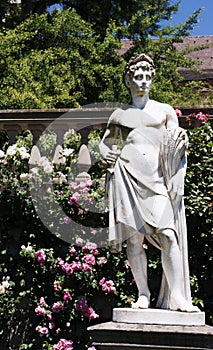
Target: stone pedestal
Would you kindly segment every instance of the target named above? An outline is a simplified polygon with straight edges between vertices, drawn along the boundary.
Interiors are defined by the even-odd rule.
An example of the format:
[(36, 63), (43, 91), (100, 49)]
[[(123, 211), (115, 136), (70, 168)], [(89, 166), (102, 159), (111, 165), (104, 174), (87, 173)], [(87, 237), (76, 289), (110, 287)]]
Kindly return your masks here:
[(196, 350), (213, 349), (213, 327), (205, 325), (205, 313), (185, 313), (166, 310), (148, 309), (149, 310), (127, 309), (122, 308), (113, 310), (113, 321), (100, 324), (87, 328), (93, 340), (93, 344), (97, 350), (168, 350), (172, 349), (183, 350)]
[(134, 324), (134, 323), (162, 325), (177, 325), (200, 326), (205, 326), (205, 312), (198, 312), (192, 313), (175, 311), (159, 309), (143, 309), (121, 308), (113, 308), (113, 321), (117, 322), (130, 323)]

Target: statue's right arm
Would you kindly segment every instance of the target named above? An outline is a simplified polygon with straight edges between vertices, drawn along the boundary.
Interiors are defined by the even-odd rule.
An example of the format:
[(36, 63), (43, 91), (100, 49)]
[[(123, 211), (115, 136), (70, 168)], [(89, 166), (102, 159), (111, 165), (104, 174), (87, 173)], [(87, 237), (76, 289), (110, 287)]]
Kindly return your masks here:
[(113, 124), (108, 124), (107, 128), (101, 141), (99, 145), (99, 149), (102, 156), (107, 162), (109, 164), (115, 163), (120, 153), (119, 151), (113, 149), (113, 145), (116, 144), (117, 127)]

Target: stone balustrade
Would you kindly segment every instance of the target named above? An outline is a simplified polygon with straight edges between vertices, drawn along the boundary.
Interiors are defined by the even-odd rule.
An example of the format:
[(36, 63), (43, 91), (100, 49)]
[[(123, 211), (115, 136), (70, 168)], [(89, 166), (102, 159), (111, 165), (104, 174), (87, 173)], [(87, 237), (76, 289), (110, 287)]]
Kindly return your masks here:
[[(47, 129), (55, 131), (57, 135), (57, 145), (53, 159), (53, 163), (59, 163), (62, 161), (60, 156), (61, 146), (63, 139), (64, 133), (70, 129), (80, 132), (82, 145), (79, 151), (78, 162), (79, 175), (77, 176), (76, 181), (83, 181), (89, 178), (88, 171), (92, 163), (91, 162), (89, 152), (87, 148), (88, 135), (90, 131), (97, 128), (104, 129), (111, 114), (115, 109), (115, 107), (94, 107), (90, 108), (66, 109), (32, 110), (0, 110), (0, 129), (4, 130), (8, 135), (10, 145), (15, 142), (17, 134), (24, 130), (30, 130), (33, 135), (33, 142), (35, 146), (32, 149), (31, 157), (29, 162), (32, 163), (39, 159), (39, 150), (36, 144), (41, 134)], [(193, 127), (193, 120), (189, 123), (187, 120), (187, 116), (191, 113), (196, 113), (201, 112), (209, 114), (211, 122), (213, 119), (213, 107), (185, 107), (183, 108), (179, 107), (183, 114), (179, 119), (180, 126), (186, 129)], [(195, 119), (194, 122), (198, 122)]]
[[(34, 110), (0, 110), (0, 128), (6, 131), (9, 137), (9, 143), (11, 144), (15, 142), (16, 135), (23, 130), (29, 129), (32, 133), (34, 137), (34, 144), (36, 144), (40, 135), (47, 128), (51, 129), (57, 132), (58, 138), (57, 142), (59, 145), (62, 141), (63, 134), (69, 129), (74, 129), (80, 132), (82, 137), (82, 143), (87, 145), (87, 138), (89, 131), (98, 128), (105, 128), (108, 118), (116, 107), (102, 107), (98, 106), (98, 107), (70, 109), (52, 109), (44, 110), (46, 109)], [(211, 122), (213, 119), (213, 107), (196, 106), (198, 107), (177, 107), (183, 112), (183, 117), (178, 118), (181, 126), (187, 129), (192, 126), (187, 122), (186, 117), (191, 113), (197, 113), (201, 111), (210, 115)]]
[(82, 137), (82, 143), (87, 143), (87, 136), (90, 130), (97, 128), (104, 128), (110, 115), (115, 108), (80, 108), (78, 109), (61, 109), (39, 110), (10, 110), (0, 111), (0, 128), (6, 131), (9, 137), (9, 143), (11, 144), (15, 142), (16, 135), (23, 130), (29, 129), (32, 133), (34, 137), (34, 145), (37, 142), (39, 137), (46, 128), (53, 130), (57, 133), (58, 138), (57, 143), (61, 144), (64, 133), (69, 129), (73, 129), (80, 132)]

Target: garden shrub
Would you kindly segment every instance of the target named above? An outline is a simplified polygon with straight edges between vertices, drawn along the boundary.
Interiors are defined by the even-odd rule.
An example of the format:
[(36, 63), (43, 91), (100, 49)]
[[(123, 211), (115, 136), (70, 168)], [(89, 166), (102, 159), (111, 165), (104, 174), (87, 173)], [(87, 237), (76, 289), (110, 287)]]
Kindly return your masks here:
[[(111, 320), (113, 307), (123, 306), (127, 308), (136, 296), (136, 288), (127, 259), (125, 247), (119, 254), (112, 254), (106, 243), (107, 231), (107, 214), (104, 210), (104, 190), (101, 184), (105, 168), (97, 153), (97, 145), (101, 137), (98, 131), (92, 131), (89, 136), (89, 147), (93, 165), (90, 170), (91, 180), (79, 183), (75, 181), (77, 152), (80, 146), (80, 136), (71, 130), (65, 135), (63, 147), (65, 163), (57, 165), (51, 164), (51, 157), (42, 156), (42, 161), (29, 169), (28, 164), (32, 143), (32, 134), (28, 131), (22, 132), (14, 145), (8, 146), (5, 137), (0, 152), (0, 180), (1, 186), (0, 203), (1, 207), (0, 226), (1, 245), (0, 256), (0, 327), (1, 337), (0, 346), (1, 350), (24, 349), (44, 349), (52, 350), (65, 349), (84, 350), (89, 349), (94, 350), (86, 328), (94, 324)], [(189, 253), (192, 292), (195, 304), (205, 311), (207, 324), (211, 324), (212, 302), (213, 297), (210, 287), (212, 280), (212, 206), (212, 178), (211, 174), (212, 162), (212, 130), (210, 124), (203, 121), (200, 127), (189, 131), (188, 166), (186, 180), (185, 199), (188, 229)], [(147, 243), (149, 259), (149, 279), (153, 289), (152, 304), (156, 300), (160, 280), (157, 280), (161, 270), (159, 254)], [(48, 134), (50, 146), (55, 141), (54, 134)], [(41, 201), (43, 212), (42, 221), (38, 214)]]
[(213, 178), (212, 172), (213, 160), (212, 152), (213, 146), (213, 131), (210, 122), (205, 122), (202, 126), (188, 131), (190, 140), (188, 152), (188, 167), (185, 184), (186, 208), (189, 249), (189, 259), (192, 282), (192, 289), (195, 301), (200, 302), (200, 306), (203, 306), (206, 312), (208, 322), (212, 323), (212, 303), (213, 295), (211, 286), (213, 281), (213, 260), (212, 248), (213, 244), (212, 219), (213, 210), (212, 206)]

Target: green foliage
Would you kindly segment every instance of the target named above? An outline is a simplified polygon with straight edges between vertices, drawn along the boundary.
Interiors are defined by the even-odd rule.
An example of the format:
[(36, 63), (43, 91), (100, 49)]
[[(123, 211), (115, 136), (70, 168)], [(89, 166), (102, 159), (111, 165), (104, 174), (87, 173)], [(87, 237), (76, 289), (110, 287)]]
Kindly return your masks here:
[[(160, 24), (162, 20), (168, 21), (173, 13), (178, 11), (179, 3), (171, 4), (169, 0), (153, 1), (137, 1), (133, 3), (125, 0), (125, 3), (105, 1), (101, 8), (97, 3), (65, 1), (59, 2), (68, 10), (56, 11), (46, 14), (46, 8), (52, 1), (43, 2), (31, 0), (29, 4), (22, 0), (21, 7), (22, 14), (12, 28), (8, 29), (6, 23), (0, 34), (0, 109), (15, 108), (44, 108), (77, 107), (87, 104), (101, 101), (126, 103), (130, 102), (129, 93), (122, 83), (122, 71), (127, 60), (133, 55), (143, 52), (150, 54), (156, 65), (157, 72), (151, 95), (155, 99), (175, 105), (181, 105), (187, 103), (192, 105), (204, 100), (199, 92), (190, 82), (182, 86), (182, 78), (177, 71), (177, 67), (188, 67), (192, 69), (195, 62), (185, 56), (185, 52), (178, 52), (174, 44), (181, 41), (183, 36), (189, 35), (190, 31), (197, 22), (200, 10), (195, 11), (184, 23), (173, 27)], [(118, 50), (121, 46), (120, 39), (124, 37), (132, 40), (133, 46), (123, 55), (119, 55)], [(204, 97), (206, 103), (210, 103), (212, 99)], [(149, 36), (154, 36), (158, 42), (151, 40)], [(7, 2), (7, 6), (12, 5)]]
[[(124, 1), (118, 0), (114, 2), (107, 0), (100, 5), (98, 1), (84, 0), (77, 1), (69, 0), (61, 0), (57, 2), (67, 9), (71, 8), (75, 9), (79, 16), (87, 22), (92, 24), (96, 32), (103, 38), (106, 33), (108, 25), (111, 19), (115, 21), (117, 27), (120, 27), (120, 35), (124, 35), (127, 27), (132, 36), (136, 35), (147, 34), (153, 35), (159, 28), (159, 22), (162, 20), (169, 20), (172, 14), (177, 12), (179, 3), (171, 4), (171, 0), (145, 1), (138, 1), (130, 2), (127, 0)], [(54, 4), (56, 2), (52, 0), (41, 1), (43, 0), (23, 0), (19, 6), (15, 5), (11, 6), (9, 0), (4, 0), (0, 9), (0, 14), (3, 18), (7, 11), (8, 14), (5, 23), (6, 26), (10, 26), (17, 23), (30, 16), (30, 14), (41, 14), (46, 12), (47, 6)]]
[(57, 135), (54, 131), (48, 130), (47, 129), (39, 138), (38, 145), (41, 155), (44, 155), (48, 157), (49, 158), (53, 153), (56, 145), (57, 139)]
[(74, 129), (70, 129), (64, 134), (63, 139), (63, 144), (64, 148), (70, 148), (75, 150), (76, 153), (79, 149), (81, 144), (81, 137), (80, 133), (76, 132)]
[(213, 156), (212, 157), (213, 137), (213, 132), (209, 122), (203, 125), (203, 126), (189, 131), (189, 136), (190, 142), (188, 152), (188, 163), (189, 169), (187, 173), (186, 182), (186, 189), (187, 207), (188, 214), (197, 217), (201, 217), (203, 218), (202, 222), (208, 225), (211, 221), (212, 209), (212, 189), (213, 178), (211, 170), (212, 170)]
[(121, 44), (115, 39), (109, 30), (104, 41), (100, 44), (90, 25), (83, 21), (74, 11), (67, 10), (51, 15), (32, 16), (14, 29), (9, 30), (0, 33), (0, 59), (1, 73), (0, 77), (1, 93), (0, 108), (40, 108), (63, 107), (78, 107), (83, 104), (101, 100), (101, 93), (107, 98), (116, 99), (120, 92), (116, 90), (119, 79), (116, 74), (117, 68), (124, 60), (114, 52)]
[(196, 128), (189, 131), (188, 168), (185, 183), (185, 202), (187, 219), (188, 237), (190, 256), (190, 270), (193, 277), (192, 282), (192, 289), (195, 300), (199, 303), (199, 307), (204, 301), (204, 308), (209, 308), (210, 302), (208, 299), (211, 294), (210, 290), (212, 269), (212, 246), (213, 240), (212, 221), (212, 186), (213, 180), (212, 173), (213, 159), (212, 155), (213, 137), (213, 132), (209, 121)]

